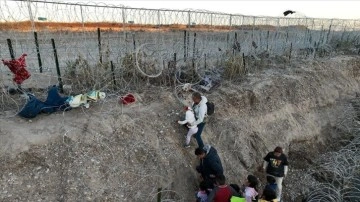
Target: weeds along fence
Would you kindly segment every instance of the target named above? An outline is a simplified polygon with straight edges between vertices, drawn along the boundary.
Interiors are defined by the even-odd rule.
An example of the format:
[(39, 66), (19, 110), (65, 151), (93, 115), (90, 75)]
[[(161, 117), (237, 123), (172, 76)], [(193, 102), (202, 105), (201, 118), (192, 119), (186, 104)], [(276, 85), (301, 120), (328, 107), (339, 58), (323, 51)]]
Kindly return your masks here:
[[(360, 20), (323, 19), (284, 17), (260, 17), (192, 10), (178, 10), (131, 8), (119, 5), (70, 3), (30, 0), (16, 1), (2, 0), (0, 4), (0, 30), (1, 34), (0, 47), (0, 58), (7, 59), (20, 56), (23, 52), (27, 54), (27, 67), (33, 75), (24, 85), (36, 88), (59, 83), (58, 77), (62, 77), (61, 83), (72, 88), (72, 93), (81, 92), (95, 88), (115, 92), (142, 88), (144, 84), (152, 84), (168, 86), (180, 86), (186, 83), (196, 84), (210, 72), (232, 80), (261, 66), (267, 66), (274, 62), (286, 62), (298, 58), (311, 59), (330, 55), (337, 51), (344, 51), (352, 53), (358, 53)], [(3, 86), (12, 85), (10, 71), (1, 64), (1, 82)]]

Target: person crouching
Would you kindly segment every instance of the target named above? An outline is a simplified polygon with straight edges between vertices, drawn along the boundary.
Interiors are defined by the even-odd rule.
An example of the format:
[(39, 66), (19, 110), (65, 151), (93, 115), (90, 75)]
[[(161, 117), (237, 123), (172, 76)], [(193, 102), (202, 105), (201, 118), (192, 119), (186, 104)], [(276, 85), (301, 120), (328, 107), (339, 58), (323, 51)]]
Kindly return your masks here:
[(196, 121), (194, 113), (192, 109), (193, 108), (186, 106), (188, 107), (185, 107), (186, 112), (185, 116), (185, 120), (181, 121), (178, 121), (178, 123), (182, 125), (186, 124), (186, 125), (188, 128), (188, 133), (187, 133), (185, 142), (184, 147), (186, 148), (190, 147), (190, 145), (191, 137), (198, 132), (198, 128), (197, 125), (195, 125), (191, 126), (192, 123)]

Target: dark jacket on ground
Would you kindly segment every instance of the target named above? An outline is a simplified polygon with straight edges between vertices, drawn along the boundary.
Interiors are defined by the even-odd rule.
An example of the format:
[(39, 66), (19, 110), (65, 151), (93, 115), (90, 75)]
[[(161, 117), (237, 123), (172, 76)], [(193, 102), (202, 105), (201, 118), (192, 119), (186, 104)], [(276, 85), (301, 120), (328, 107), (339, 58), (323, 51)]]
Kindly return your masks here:
[(197, 168), (197, 171), (201, 174), (204, 179), (209, 179), (211, 174), (216, 176), (222, 174), (223, 174), (223, 169), (221, 161), (217, 153), (217, 150), (209, 145), (205, 145), (204, 148), (205, 151), (206, 149), (206, 155), (204, 159), (200, 160), (200, 164)]

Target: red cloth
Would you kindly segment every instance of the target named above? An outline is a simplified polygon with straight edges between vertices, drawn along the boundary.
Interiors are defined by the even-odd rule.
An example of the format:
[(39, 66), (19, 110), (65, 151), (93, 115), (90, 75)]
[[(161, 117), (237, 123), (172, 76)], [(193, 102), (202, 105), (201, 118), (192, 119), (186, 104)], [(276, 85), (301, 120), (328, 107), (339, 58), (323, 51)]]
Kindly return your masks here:
[(227, 187), (219, 187), (219, 188), (216, 193), (213, 201), (216, 202), (229, 202), (230, 199), (232, 195), (231, 191), (229, 187), (230, 186), (225, 186)]
[(127, 94), (127, 95), (121, 97), (120, 99), (121, 103), (125, 105), (130, 104), (134, 102), (135, 102), (135, 96), (131, 94)]
[(26, 65), (25, 60), (25, 56), (27, 56), (27, 54), (22, 54), (18, 59), (6, 60), (2, 60), (3, 64), (7, 66), (14, 74), (13, 81), (19, 84), (23, 83), (23, 81), (27, 79), (31, 76), (29, 72), (25, 69)]

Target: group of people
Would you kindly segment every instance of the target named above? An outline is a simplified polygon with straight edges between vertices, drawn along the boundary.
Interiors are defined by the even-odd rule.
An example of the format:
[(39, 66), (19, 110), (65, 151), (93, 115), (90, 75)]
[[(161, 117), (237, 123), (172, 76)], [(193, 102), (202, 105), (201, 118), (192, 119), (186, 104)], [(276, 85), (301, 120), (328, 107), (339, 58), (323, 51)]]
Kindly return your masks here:
[(192, 96), (193, 102), (192, 106), (185, 106), (186, 113), (184, 121), (177, 121), (188, 128), (188, 132), (186, 135), (184, 147), (188, 148), (190, 145), (191, 138), (193, 134), (197, 142), (198, 146), (195, 150), (195, 155), (199, 158), (200, 163), (196, 168), (197, 172), (201, 175), (201, 180), (199, 186), (199, 191), (196, 192), (196, 202), (250, 202), (254, 201), (267, 202), (279, 202), (281, 198), (283, 178), (287, 175), (288, 169), (288, 160), (281, 147), (276, 147), (273, 151), (268, 153), (264, 158), (264, 162), (262, 168), (266, 175), (267, 184), (261, 192), (259, 189), (259, 179), (253, 175), (248, 175), (241, 186), (234, 184), (227, 184), (226, 179), (220, 158), (215, 148), (209, 145), (204, 145), (201, 136), (203, 130), (206, 123), (207, 115), (207, 98), (196, 91)]

